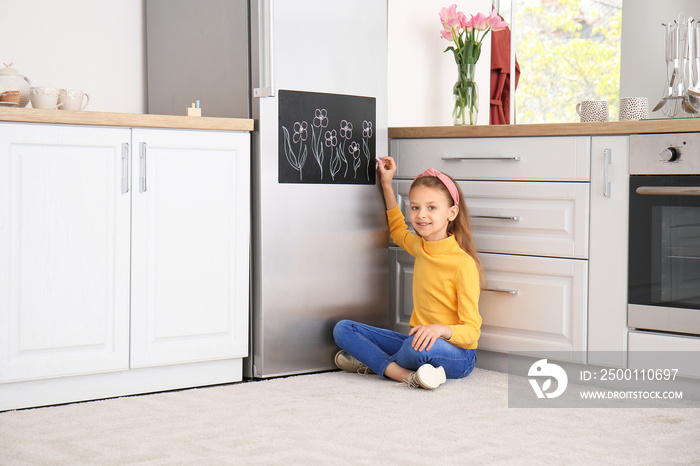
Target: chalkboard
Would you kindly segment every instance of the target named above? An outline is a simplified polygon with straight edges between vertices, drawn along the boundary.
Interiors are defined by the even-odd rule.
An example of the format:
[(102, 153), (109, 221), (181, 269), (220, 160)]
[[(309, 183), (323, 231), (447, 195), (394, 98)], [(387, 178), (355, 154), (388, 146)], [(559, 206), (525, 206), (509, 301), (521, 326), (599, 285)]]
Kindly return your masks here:
[(376, 169), (376, 99), (371, 97), (283, 90), (279, 90), (279, 183), (339, 184), (375, 184)]

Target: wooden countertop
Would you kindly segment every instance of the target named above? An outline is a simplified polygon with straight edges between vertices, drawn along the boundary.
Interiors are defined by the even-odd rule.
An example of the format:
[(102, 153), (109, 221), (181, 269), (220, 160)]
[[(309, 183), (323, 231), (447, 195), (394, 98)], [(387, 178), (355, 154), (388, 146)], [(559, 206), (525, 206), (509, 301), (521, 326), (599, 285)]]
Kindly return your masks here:
[(70, 124), (108, 126), (144, 127), (161, 128), (188, 129), (226, 130), (233, 131), (254, 131), (254, 120), (250, 119), (199, 117), (120, 113), (82, 111), (40, 110), (42, 109), (24, 108), (0, 107), (0, 121), (58, 124)]
[(387, 130), (389, 138), (468, 138), (509, 137), (562, 136), (630, 135), (637, 134), (700, 132), (700, 117), (685, 119), (666, 119), (635, 121), (614, 121), (598, 123), (563, 123), (541, 124), (493, 125), (458, 126), (391, 127)]

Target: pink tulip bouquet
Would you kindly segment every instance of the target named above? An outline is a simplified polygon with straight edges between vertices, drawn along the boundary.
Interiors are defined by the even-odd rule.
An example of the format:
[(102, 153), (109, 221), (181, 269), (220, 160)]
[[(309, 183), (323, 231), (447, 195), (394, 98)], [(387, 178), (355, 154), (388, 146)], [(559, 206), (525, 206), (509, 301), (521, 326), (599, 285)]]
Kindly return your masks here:
[(442, 7), (440, 14), (443, 29), (441, 33), (442, 38), (454, 42), (454, 46), (447, 47), (445, 51), (450, 50), (454, 53), (456, 64), (475, 64), (479, 58), (483, 40), (490, 30), (496, 31), (505, 29), (509, 26), (507, 22), (503, 21), (494, 8), (488, 16), (480, 13), (467, 19), (465, 14), (457, 10), (457, 5), (453, 3), (450, 7)]
[(453, 52), (455, 61), (458, 66), (458, 79), (453, 89), (455, 100), (455, 107), (453, 111), (453, 120), (456, 125), (467, 125), (467, 114), (469, 118), (468, 124), (475, 125), (478, 114), (478, 88), (474, 80), (474, 70), (481, 53), (482, 42), (490, 30), (496, 31), (508, 28), (508, 23), (502, 20), (494, 8), (488, 16), (481, 13), (471, 16), (468, 20), (464, 13), (457, 10), (457, 5), (453, 4), (448, 7), (443, 7), (440, 12), (440, 19), (442, 24), (441, 37), (454, 43), (444, 50)]

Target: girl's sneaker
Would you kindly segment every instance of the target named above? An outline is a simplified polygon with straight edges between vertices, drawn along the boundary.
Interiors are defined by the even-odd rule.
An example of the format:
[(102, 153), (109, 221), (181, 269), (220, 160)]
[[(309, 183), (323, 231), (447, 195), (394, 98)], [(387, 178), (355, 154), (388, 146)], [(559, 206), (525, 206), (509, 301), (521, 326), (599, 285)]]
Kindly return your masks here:
[(367, 366), (343, 350), (341, 350), (336, 354), (335, 359), (335, 363), (337, 367), (345, 371), (355, 373), (359, 373), (364, 375), (371, 374), (375, 373)]
[(420, 366), (417, 371), (411, 374), (406, 382), (410, 388), (421, 388), (430, 390), (435, 389), (446, 382), (446, 375), (443, 367), (438, 367), (436, 368), (430, 364), (425, 364)]

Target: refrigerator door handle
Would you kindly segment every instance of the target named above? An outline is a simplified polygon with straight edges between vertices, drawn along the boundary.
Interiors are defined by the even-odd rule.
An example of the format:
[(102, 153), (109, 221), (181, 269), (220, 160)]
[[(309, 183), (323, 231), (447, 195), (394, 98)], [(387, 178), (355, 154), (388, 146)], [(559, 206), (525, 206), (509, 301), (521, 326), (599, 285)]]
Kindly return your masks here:
[(258, 66), (259, 78), (259, 87), (253, 89), (253, 96), (257, 98), (262, 97), (272, 97), (275, 95), (274, 80), (274, 60), (273, 13), (273, 0), (259, 0), (257, 3), (258, 15), (258, 39), (260, 47), (260, 54)]

